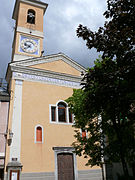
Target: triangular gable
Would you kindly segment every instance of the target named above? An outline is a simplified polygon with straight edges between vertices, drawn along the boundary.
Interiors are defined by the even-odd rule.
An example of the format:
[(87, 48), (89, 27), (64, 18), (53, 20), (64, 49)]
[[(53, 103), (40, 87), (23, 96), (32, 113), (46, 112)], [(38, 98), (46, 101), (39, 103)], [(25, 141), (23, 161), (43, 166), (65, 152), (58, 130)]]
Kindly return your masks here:
[(21, 66), (26, 67), (39, 69), (43, 70), (47, 70), (60, 73), (68, 74), (78, 76), (80, 76), (80, 73), (86, 71), (86, 69), (82, 66), (76, 62), (65, 55), (61, 53), (58, 54), (50, 55), (38, 58), (33, 58), (20, 61), (12, 62), (11, 64), (14, 66)]
[(80, 76), (80, 71), (79, 71), (70, 65), (60, 59), (60, 60), (53, 61), (44, 63), (31, 66), (30, 67), (39, 69), (52, 71), (55, 72), (68, 74), (78, 76)]

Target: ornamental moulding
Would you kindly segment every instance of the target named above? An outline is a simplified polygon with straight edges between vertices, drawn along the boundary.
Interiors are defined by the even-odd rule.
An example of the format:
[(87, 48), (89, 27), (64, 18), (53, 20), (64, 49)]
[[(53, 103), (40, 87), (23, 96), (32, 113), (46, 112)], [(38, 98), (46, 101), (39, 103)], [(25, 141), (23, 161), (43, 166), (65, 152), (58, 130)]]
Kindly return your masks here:
[(78, 76), (74, 76), (69, 74), (60, 73), (52, 71), (47, 70), (43, 70), (39, 69), (26, 67), (20, 66), (11, 66), (11, 72), (15, 72), (28, 74), (40, 76), (46, 77), (50, 77), (64, 80), (79, 82), (80, 83), (82, 79), (82, 78)]
[(63, 53), (59, 53), (59, 54), (48, 55), (43, 57), (38, 58), (34, 58), (23, 60), (24, 61), (15, 62), (11, 63), (15, 66), (17, 65), (21, 66), (25, 66), (24, 67), (36, 65), (36, 64), (47, 63), (55, 61), (61, 60), (68, 64), (77, 70), (81, 72), (84, 71), (86, 71), (86, 69), (82, 66), (70, 58), (64, 54)]
[(75, 88), (81, 88), (80, 82), (76, 82), (63, 80), (59, 79), (46, 77), (29, 74), (21, 73), (13, 72), (13, 78), (16, 79), (24, 80), (33, 81), (46, 83), (56, 85), (68, 87)]

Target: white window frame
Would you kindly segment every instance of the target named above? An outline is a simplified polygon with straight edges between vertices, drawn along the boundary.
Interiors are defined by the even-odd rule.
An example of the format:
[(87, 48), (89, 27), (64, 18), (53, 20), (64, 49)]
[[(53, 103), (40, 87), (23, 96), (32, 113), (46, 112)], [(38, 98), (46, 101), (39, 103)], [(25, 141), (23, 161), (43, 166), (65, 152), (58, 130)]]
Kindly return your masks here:
[[(87, 130), (85, 130), (86, 134), (86, 138), (88, 138), (88, 134)], [(80, 135), (82, 138), (82, 129), (80, 129)]]
[[(75, 124), (74, 123), (74, 117), (72, 114), (72, 118), (73, 122), (71, 124), (69, 121), (69, 109), (68, 105), (65, 101), (61, 100), (59, 100), (59, 102), (58, 100), (56, 104), (50, 104), (49, 107), (49, 115), (50, 123), (55, 124), (71, 125)], [(59, 122), (58, 115), (58, 105), (61, 101), (62, 103), (66, 104), (66, 122)], [(56, 107), (56, 115), (55, 118), (56, 116), (56, 121), (52, 121), (52, 118), (51, 107)]]
[[(35, 137), (34, 142), (37, 144), (43, 144), (44, 140), (44, 138), (43, 133), (44, 135), (43, 130), (43, 126), (39, 124), (35, 126)], [(42, 129), (42, 141), (40, 142), (35, 140), (37, 139), (36, 134), (37, 127), (41, 127)]]

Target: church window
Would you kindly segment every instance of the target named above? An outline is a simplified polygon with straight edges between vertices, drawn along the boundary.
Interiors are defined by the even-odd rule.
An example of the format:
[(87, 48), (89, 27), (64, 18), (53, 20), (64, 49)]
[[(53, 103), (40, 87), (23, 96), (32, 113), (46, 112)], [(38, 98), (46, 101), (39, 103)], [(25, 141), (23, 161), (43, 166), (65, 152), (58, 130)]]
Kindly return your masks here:
[(43, 129), (39, 124), (37, 127), (36, 125), (35, 132), (35, 142), (38, 143), (43, 143)]
[(82, 139), (86, 139), (87, 137), (87, 131), (85, 129), (81, 129), (81, 135)]
[(58, 105), (58, 121), (61, 122), (66, 122), (66, 104), (62, 102), (61, 101)]
[(56, 120), (56, 108), (57, 107), (53, 106), (51, 108), (51, 119), (52, 117), (51, 121), (55, 122)]
[(29, 9), (27, 15), (27, 23), (34, 24), (35, 24), (35, 11), (31, 9)]
[(50, 105), (50, 122), (53, 123), (60, 123), (73, 124), (73, 115), (70, 110), (66, 102), (65, 102), (61, 100), (62, 101), (59, 101), (55, 104), (57, 105)]

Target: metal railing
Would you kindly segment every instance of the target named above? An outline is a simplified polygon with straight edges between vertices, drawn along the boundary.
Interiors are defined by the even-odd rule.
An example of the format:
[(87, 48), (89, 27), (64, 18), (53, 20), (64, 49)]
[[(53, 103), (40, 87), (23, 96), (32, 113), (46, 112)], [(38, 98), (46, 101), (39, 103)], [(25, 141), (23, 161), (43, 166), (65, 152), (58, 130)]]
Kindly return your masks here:
[(8, 86), (8, 84), (4, 78), (0, 78), (0, 87), (3, 91), (7, 92)]

